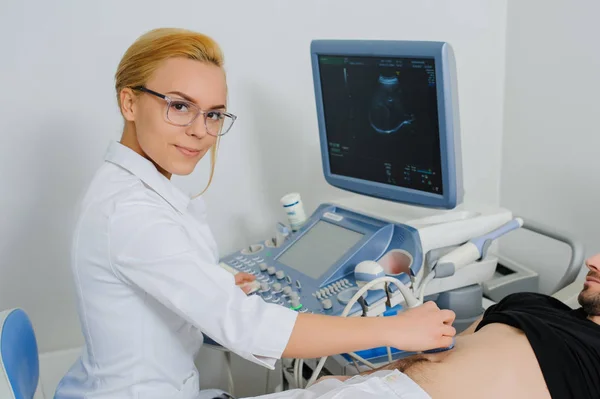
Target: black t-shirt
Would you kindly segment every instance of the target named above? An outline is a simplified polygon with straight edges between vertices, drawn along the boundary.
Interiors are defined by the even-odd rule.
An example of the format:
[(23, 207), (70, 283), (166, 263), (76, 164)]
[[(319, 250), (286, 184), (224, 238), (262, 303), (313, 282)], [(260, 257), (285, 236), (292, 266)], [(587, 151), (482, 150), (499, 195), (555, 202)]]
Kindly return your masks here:
[(557, 299), (544, 295), (532, 293), (519, 293), (507, 296), (503, 300), (487, 309), (481, 323), (477, 326), (476, 331), (490, 323), (503, 323), (519, 329), (525, 333), (536, 356), (552, 398), (565, 399), (575, 398), (580, 399), (600, 399), (600, 326), (589, 320), (582, 309), (573, 310)]

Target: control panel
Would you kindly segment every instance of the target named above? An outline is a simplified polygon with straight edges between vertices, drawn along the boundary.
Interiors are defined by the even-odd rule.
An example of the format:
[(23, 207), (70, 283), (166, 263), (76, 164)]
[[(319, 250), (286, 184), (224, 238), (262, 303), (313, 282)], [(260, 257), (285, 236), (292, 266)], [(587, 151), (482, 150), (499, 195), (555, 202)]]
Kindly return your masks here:
[[(221, 259), (222, 264), (235, 270), (252, 274), (260, 285), (252, 295), (260, 295), (265, 301), (287, 307), (302, 313), (306, 312), (333, 315), (340, 315), (358, 289), (354, 273), (355, 266), (362, 261), (389, 259), (381, 263), (388, 276), (396, 277), (405, 284), (410, 284), (412, 276), (417, 274), (422, 264), (422, 253), (417, 230), (411, 227), (369, 217), (332, 205), (324, 204), (319, 207), (301, 228), (278, 247), (270, 240), (253, 244)], [(366, 309), (377, 307), (386, 302), (387, 296), (383, 290), (365, 292), (362, 303), (355, 303), (348, 315), (361, 314)], [(392, 295), (399, 295), (395, 286), (390, 284), (389, 290)], [(402, 265), (393, 264), (394, 259), (405, 259)], [(400, 252), (405, 257), (397, 257)]]

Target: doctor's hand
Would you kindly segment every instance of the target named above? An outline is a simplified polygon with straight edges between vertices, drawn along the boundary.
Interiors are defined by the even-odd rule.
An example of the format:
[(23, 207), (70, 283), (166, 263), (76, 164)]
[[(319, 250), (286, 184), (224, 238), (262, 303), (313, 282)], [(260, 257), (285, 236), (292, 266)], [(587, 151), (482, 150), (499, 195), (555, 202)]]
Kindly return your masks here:
[(253, 282), (256, 278), (255, 276), (248, 273), (240, 272), (234, 275), (236, 285), (240, 287), (247, 295), (250, 290), (251, 290), (251, 287), (246, 284)]
[(427, 302), (422, 305), (405, 311), (396, 316), (397, 327), (388, 332), (392, 347), (407, 351), (423, 351), (433, 349), (450, 347), (453, 343), (453, 338), (456, 334), (456, 330), (452, 325), (455, 319), (455, 313), (450, 310), (440, 310), (435, 302)]

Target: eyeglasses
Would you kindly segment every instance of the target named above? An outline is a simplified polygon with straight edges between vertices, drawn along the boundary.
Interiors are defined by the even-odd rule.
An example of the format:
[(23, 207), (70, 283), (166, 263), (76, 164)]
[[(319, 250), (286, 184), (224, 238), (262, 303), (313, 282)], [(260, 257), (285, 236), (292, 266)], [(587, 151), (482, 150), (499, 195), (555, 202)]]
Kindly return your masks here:
[(132, 89), (137, 90), (159, 97), (167, 102), (166, 114), (165, 115), (167, 121), (175, 125), (184, 127), (191, 125), (198, 116), (202, 114), (204, 118), (204, 122), (207, 133), (213, 136), (222, 136), (230, 130), (237, 117), (231, 113), (215, 110), (210, 110), (206, 111), (202, 110), (195, 104), (189, 101), (178, 99), (174, 99), (168, 96), (159, 93), (142, 86), (137, 86)]

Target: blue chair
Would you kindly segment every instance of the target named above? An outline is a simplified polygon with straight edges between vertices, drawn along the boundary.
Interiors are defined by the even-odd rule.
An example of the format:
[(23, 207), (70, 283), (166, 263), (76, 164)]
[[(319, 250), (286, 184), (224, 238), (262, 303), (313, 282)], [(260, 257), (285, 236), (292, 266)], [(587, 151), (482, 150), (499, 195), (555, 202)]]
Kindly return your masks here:
[(39, 365), (37, 341), (30, 319), (24, 311), (18, 308), (0, 312), (0, 398), (15, 399), (33, 399), (37, 388), (39, 376)]

